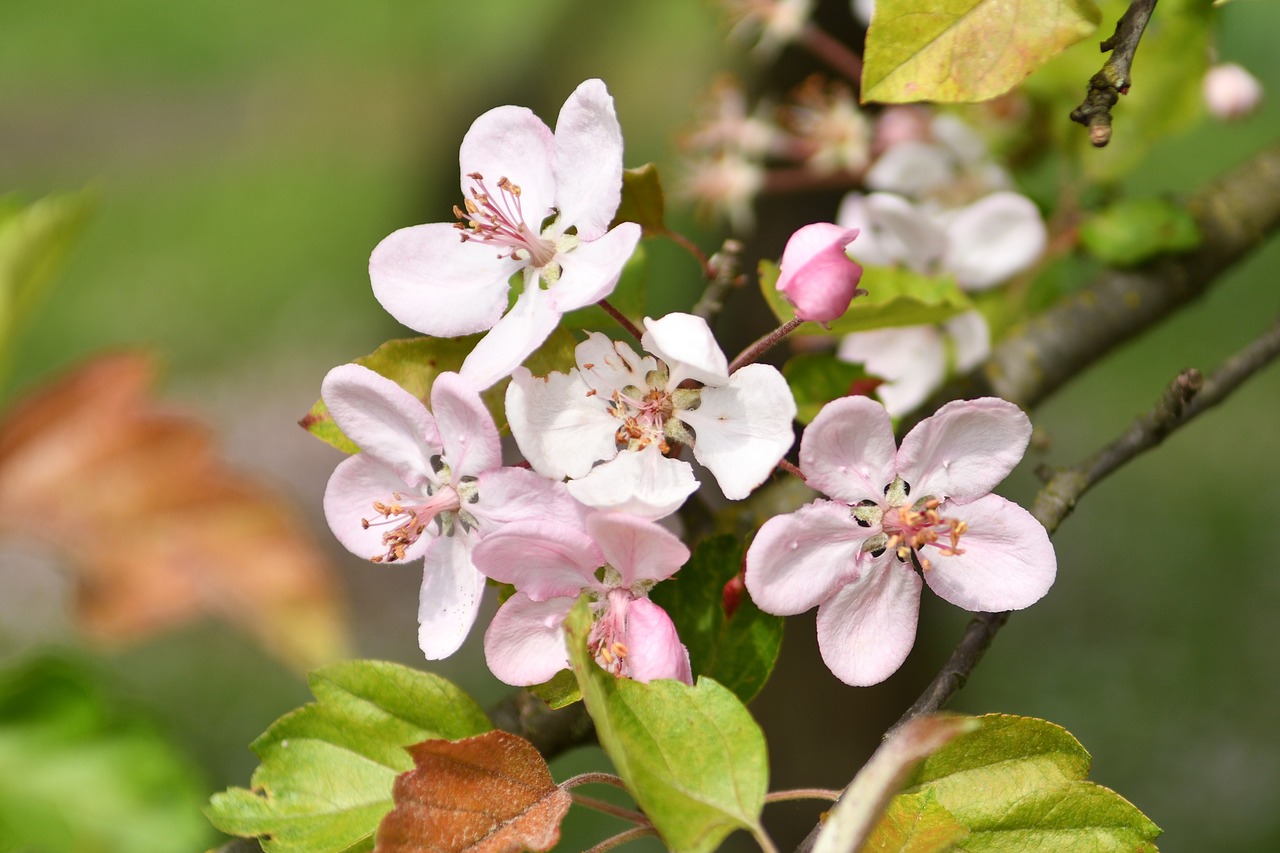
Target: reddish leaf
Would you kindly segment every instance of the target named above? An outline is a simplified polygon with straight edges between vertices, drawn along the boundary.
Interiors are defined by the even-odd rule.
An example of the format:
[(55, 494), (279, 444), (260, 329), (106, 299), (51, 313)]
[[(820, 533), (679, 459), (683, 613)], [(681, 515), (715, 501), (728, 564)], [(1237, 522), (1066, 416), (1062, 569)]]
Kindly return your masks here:
[(380, 824), (374, 853), (513, 853), (524, 850), (550, 851), (559, 839), (559, 826), (571, 803), (570, 793), (555, 785), (545, 762), (532, 743), (504, 731), (494, 731), (459, 741), (431, 740), (409, 747), (417, 768), (397, 777), (392, 794), (396, 805)]
[(210, 430), (187, 416), (166, 410), (148, 394), (155, 370), (149, 358), (132, 352), (99, 357), (16, 404), (0, 422), (0, 532), (32, 536), (50, 544), (70, 561), (75, 572), (78, 619), (83, 629), (103, 640), (121, 642), (139, 639), (206, 614), (218, 615), (255, 633), (268, 649), (297, 665), (309, 668), (340, 655), (346, 639), (330, 567), (284, 501), (247, 477), (233, 471), (217, 456)]

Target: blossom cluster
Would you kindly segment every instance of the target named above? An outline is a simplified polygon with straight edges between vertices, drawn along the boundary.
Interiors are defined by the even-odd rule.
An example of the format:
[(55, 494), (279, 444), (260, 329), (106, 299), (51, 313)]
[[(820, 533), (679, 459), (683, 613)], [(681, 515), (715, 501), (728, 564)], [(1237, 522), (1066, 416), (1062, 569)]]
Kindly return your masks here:
[[(542, 684), (568, 665), (563, 621), (576, 600), (586, 593), (594, 619), (588, 640), (595, 662), (620, 677), (692, 679), (690, 660), (670, 616), (648, 598), (650, 589), (679, 571), (691, 554), (666, 521), (711, 476), (727, 501), (744, 500), (774, 473), (795, 444), (796, 401), (782, 372), (761, 363), (730, 364), (704, 318), (682, 312), (645, 320), (637, 342), (590, 332), (575, 349), (575, 367), (539, 376), (522, 365), (571, 311), (608, 298), (642, 235), (639, 224), (615, 221), (622, 190), (622, 136), (612, 100), (601, 80), (587, 80), (568, 97), (552, 130), (526, 108), (501, 106), (476, 119), (460, 146), (463, 204), (454, 208), (455, 222), (406, 227), (385, 238), (371, 253), (370, 276), (377, 300), (400, 322), (430, 336), (449, 337), (485, 332), (457, 371), (436, 375), (427, 403), (368, 368), (351, 363), (331, 370), (321, 393), (335, 424), (361, 450), (338, 465), (326, 489), (323, 508), (334, 534), (347, 549), (378, 564), (423, 561), (419, 643), (430, 660), (452, 655), (469, 635), (489, 581), (510, 587), (484, 636), (485, 658), (496, 677), (513, 685)], [(1019, 462), (1031, 427), (1017, 407), (995, 398), (949, 404), (894, 446), (889, 411), (868, 397), (844, 397), (828, 404), (801, 437), (798, 470), (829, 498), (765, 522), (745, 555), (745, 586), (762, 610), (785, 615), (818, 606), (819, 644), (834, 674), (852, 684), (871, 684), (894, 672), (912, 645), (921, 583), (963, 608), (982, 610), (1023, 608), (1043, 596), (1054, 578), (1054, 556), (1043, 529), (1027, 512), (989, 492)], [(861, 267), (849, 256), (853, 244), (867, 258), (893, 252), (894, 239), (938, 247), (929, 261), (965, 267), (964, 251), (913, 220), (914, 236), (871, 216), (860, 223), (818, 223), (799, 230), (783, 252), (778, 286), (802, 320), (835, 321), (857, 294)], [(506, 465), (498, 428), (480, 393), (504, 380), (506, 421), (523, 461)], [(901, 204), (873, 194), (859, 203), (909, 219)]]

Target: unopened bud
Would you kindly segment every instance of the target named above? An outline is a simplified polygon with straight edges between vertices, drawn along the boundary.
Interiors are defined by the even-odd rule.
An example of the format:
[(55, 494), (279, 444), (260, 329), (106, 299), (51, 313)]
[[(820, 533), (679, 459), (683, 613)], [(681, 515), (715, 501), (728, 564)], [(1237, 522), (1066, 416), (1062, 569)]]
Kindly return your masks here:
[(1228, 120), (1241, 118), (1251, 113), (1258, 107), (1263, 95), (1263, 87), (1257, 79), (1240, 65), (1233, 63), (1224, 63), (1212, 67), (1206, 74), (1203, 83), (1203, 94), (1207, 108), (1217, 119)]

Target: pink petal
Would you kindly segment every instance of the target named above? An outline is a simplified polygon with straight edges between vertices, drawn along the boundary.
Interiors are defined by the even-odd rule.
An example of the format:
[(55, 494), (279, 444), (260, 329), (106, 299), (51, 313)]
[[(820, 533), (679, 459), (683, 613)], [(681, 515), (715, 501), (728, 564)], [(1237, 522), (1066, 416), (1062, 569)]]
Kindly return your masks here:
[(526, 281), (526, 290), (518, 297), (514, 306), (476, 345), (464, 361), (459, 373), (482, 391), (509, 375), (542, 344), (559, 323), (561, 315), (552, 306), (546, 293), (540, 290), (536, 281)]
[(513, 522), (483, 536), (472, 553), (472, 560), (479, 571), (497, 581), (512, 584), (536, 602), (564, 596), (575, 597), (585, 588), (597, 586), (595, 570), (605, 564), (605, 559), (594, 541), (582, 531), (570, 525), (542, 522)]
[(631, 678), (646, 683), (655, 679), (675, 679), (691, 685), (692, 677), (687, 649), (680, 641), (674, 625), (666, 612), (646, 598), (637, 598), (628, 606), (626, 627), (623, 640), (628, 650), (626, 661), (627, 672)]
[(556, 310), (563, 313), (595, 303), (608, 297), (614, 290), (626, 264), (633, 254), (641, 236), (641, 227), (634, 223), (621, 223), (595, 240), (584, 240), (574, 249), (558, 253), (555, 260), (561, 265), (560, 279), (550, 286), (548, 294)]
[(477, 389), (458, 374), (447, 372), (441, 374), (434, 380), (431, 391), (432, 411), (442, 438), (445, 459), (450, 465), (455, 484), (459, 476), (473, 476), (501, 465), (501, 447), (497, 429), (491, 416), (481, 400)]
[(837, 355), (841, 360), (863, 364), (867, 372), (884, 380), (874, 391), (892, 418), (914, 411), (945, 378), (946, 352), (942, 337), (935, 325), (920, 325), (878, 329), (850, 334), (841, 339)]
[(614, 434), (620, 422), (609, 412), (608, 403), (612, 390), (593, 395), (577, 370), (569, 374), (553, 373), (544, 378), (535, 377), (522, 367), (515, 371), (506, 393), (506, 412), (513, 436), (523, 455), (537, 472), (552, 479), (585, 476), (597, 460), (612, 458), (617, 452)]
[(837, 587), (856, 575), (855, 561), (866, 538), (877, 531), (859, 526), (846, 506), (837, 502), (818, 500), (792, 513), (771, 518), (761, 527), (746, 553), (744, 581), (753, 601), (764, 611), (777, 615), (795, 615), (816, 606), (830, 596)]
[[(398, 474), (369, 455), (361, 453), (343, 460), (337, 467), (329, 479), (323, 499), (324, 514), (334, 535), (342, 545), (357, 556), (366, 559), (385, 554), (388, 548), (382, 541), (382, 534), (390, 527), (376, 524), (365, 529), (361, 520), (379, 521), (379, 517), (373, 506), (374, 501), (389, 503), (394, 501), (394, 493), (407, 491), (405, 484)], [(404, 563), (422, 558), (434, 535), (435, 527), (430, 528), (406, 549)], [(393, 520), (389, 526), (394, 527), (400, 520)]]
[(621, 586), (630, 587), (638, 581), (658, 581), (671, 577), (689, 558), (690, 552), (680, 539), (662, 527), (645, 519), (620, 513), (596, 512), (586, 518), (587, 531), (604, 556), (604, 562), (618, 571), (621, 576)]
[(602, 80), (590, 79), (581, 83), (565, 102), (558, 116), (554, 140), (555, 157), (554, 169), (557, 186), (556, 202), (565, 226), (576, 226), (580, 238), (587, 241), (596, 240), (608, 229), (620, 202), (623, 166), (623, 140), (613, 101)]
[(553, 168), (555, 141), (551, 130), (527, 108), (513, 106), (502, 106), (490, 110), (476, 119), (464, 137), (460, 149), (461, 186), (464, 198), (470, 198), (474, 183), (469, 176), (473, 173), (481, 174), (490, 195), (499, 194), (498, 181), (504, 177), (520, 188), (520, 200), (524, 223), (537, 233), (544, 218), (551, 213), (555, 204), (556, 186)]
[(689, 462), (663, 457), (656, 443), (640, 451), (622, 451), (610, 461), (597, 465), (586, 477), (569, 481), (567, 488), (574, 498), (590, 507), (627, 513), (654, 520), (665, 517), (679, 508), (699, 485)]
[(783, 253), (776, 287), (796, 309), (796, 316), (803, 320), (828, 323), (844, 314), (855, 294), (862, 274), (862, 267), (847, 256), (844, 249), (858, 236), (858, 228), (850, 229), (828, 223), (814, 223), (801, 228), (789, 238)]
[(1021, 459), (1031, 436), (1032, 429), (1029, 419), (1017, 406), (1000, 398), (982, 398), (974, 400), (950, 402), (940, 408), (936, 414), (918, 424), (904, 439), (897, 457), (897, 470), (910, 486), (912, 499), (928, 496), (964, 503), (988, 493), (1009, 474)]
[(441, 451), (442, 445), (435, 420), (419, 400), (392, 381), (360, 365), (348, 364), (336, 367), (329, 371), (322, 384), (321, 394), (336, 424), (364, 452), (397, 473), (402, 480), (401, 485), (416, 486), (434, 478), (429, 457)]
[(690, 314), (672, 313), (655, 320), (646, 317), (644, 321), (645, 331), (642, 337), (642, 345), (646, 351), (663, 360), (671, 370), (670, 385), (674, 386), (684, 379), (689, 378), (710, 386), (724, 385), (729, 381), (728, 362), (705, 319)]
[(504, 525), (519, 521), (551, 521), (585, 529), (584, 515), (587, 509), (571, 497), (563, 483), (551, 480), (527, 469), (512, 467), (503, 467), (489, 470), (478, 475), (478, 502), (463, 507), (478, 521), (482, 534), (492, 532)]
[(498, 610), (485, 634), (484, 645), (487, 664), (495, 676), (505, 683), (516, 686), (526, 686), (545, 682), (569, 665), (563, 622), (577, 598), (557, 598), (542, 602), (534, 602), (522, 593), (516, 593)]
[(499, 257), (499, 248), (476, 241), (462, 242), (458, 231), (449, 223), (435, 223), (399, 229), (383, 239), (371, 253), (369, 273), (375, 296), (384, 309), (402, 324), (425, 334), (442, 337), (454, 337), (489, 329), (500, 319), (508, 304), (509, 278), (525, 265), (525, 261)]
[(896, 448), (889, 416), (882, 405), (866, 397), (844, 397), (827, 404), (805, 430), (801, 440), (800, 465), (810, 487), (851, 505), (867, 500), (882, 501), (885, 487), (893, 481)]
[(751, 364), (736, 371), (724, 387), (703, 387), (699, 408), (677, 411), (676, 416), (695, 430), (694, 455), (716, 478), (725, 496), (732, 500), (741, 500), (768, 478), (794, 442), (793, 422), (796, 414), (796, 405), (789, 386), (779, 371), (769, 365)]
[(1052, 585), (1056, 574), (1056, 558), (1054, 549), (1043, 526), (1025, 509), (997, 495), (988, 495), (963, 505), (944, 504), (940, 511), (943, 516), (965, 521), (970, 527), (960, 538), (961, 555), (948, 557), (926, 552), (933, 565), (923, 574), (931, 589), (943, 599), (965, 610), (995, 612), (1023, 609), (1041, 599)]
[(456, 530), (454, 535), (430, 539), (424, 566), (424, 574), (419, 603), (419, 645), (428, 660), (438, 660), (449, 656), (461, 646), (475, 620), (484, 591), (485, 579), (473, 566), (470, 557), (472, 539), (466, 534)]
[(869, 686), (885, 680), (900, 667), (913, 646), (917, 627), (921, 580), (913, 569), (888, 555), (867, 566), (861, 579), (845, 586), (819, 607), (817, 619), (818, 643), (824, 662), (840, 680), (853, 686)]
[(1036, 204), (1026, 197), (1012, 192), (995, 192), (960, 210), (946, 220), (948, 247), (942, 262), (943, 267), (954, 275), (961, 286), (970, 290), (980, 290), (992, 287), (1031, 267), (1044, 252), (1047, 242), (1047, 230)]

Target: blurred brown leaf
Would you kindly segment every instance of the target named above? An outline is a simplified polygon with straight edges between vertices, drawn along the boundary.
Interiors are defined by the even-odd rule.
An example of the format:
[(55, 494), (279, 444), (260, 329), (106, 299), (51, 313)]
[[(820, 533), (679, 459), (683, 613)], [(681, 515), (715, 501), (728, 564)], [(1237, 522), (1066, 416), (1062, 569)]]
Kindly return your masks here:
[(569, 793), (555, 784), (545, 761), (533, 745), (516, 735), (497, 730), (460, 741), (431, 740), (409, 747), (417, 768), (397, 777), (392, 794), (396, 805), (380, 824), (374, 853), (515, 853), (523, 850), (550, 851), (559, 840), (559, 827), (572, 801)]
[(292, 664), (308, 668), (341, 656), (347, 638), (331, 568), (283, 499), (241, 473), (233, 471), (218, 457), (210, 430), (189, 416), (164, 409), (148, 392), (156, 371), (150, 358), (134, 352), (100, 356), (16, 403), (0, 423), (0, 532), (37, 537), (67, 555), (76, 572), (77, 618), (83, 629), (100, 640), (124, 642), (140, 639), (207, 614), (219, 616), (254, 634), (268, 650)]

